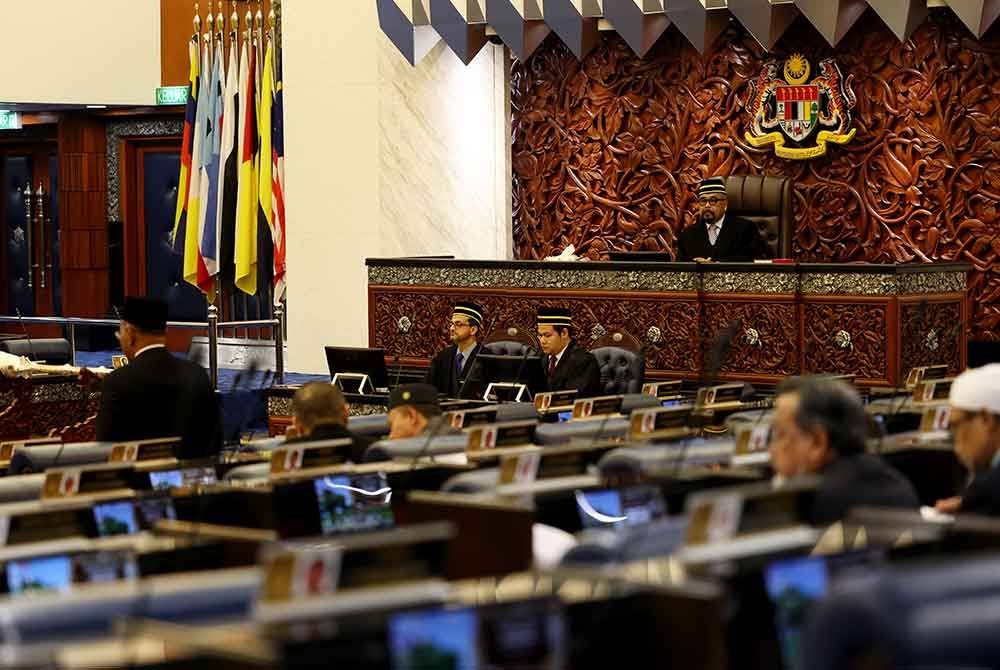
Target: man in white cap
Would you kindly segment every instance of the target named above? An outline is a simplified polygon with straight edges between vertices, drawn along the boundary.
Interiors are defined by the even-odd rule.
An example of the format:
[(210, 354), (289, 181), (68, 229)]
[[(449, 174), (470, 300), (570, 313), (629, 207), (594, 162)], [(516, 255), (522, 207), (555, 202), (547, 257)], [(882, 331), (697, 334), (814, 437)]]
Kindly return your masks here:
[(957, 377), (951, 387), (949, 400), (951, 405), (950, 424), (956, 455), (970, 473), (971, 479), (960, 497), (939, 501), (936, 506), (938, 511), (951, 513), (958, 512), (989, 515), (1000, 515), (1000, 364), (990, 364), (985, 366), (968, 370)]

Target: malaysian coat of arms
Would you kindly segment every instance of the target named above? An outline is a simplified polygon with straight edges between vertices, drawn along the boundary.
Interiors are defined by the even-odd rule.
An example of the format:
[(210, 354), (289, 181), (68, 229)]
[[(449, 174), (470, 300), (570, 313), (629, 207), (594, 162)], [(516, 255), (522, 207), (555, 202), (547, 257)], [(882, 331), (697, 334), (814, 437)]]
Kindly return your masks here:
[(810, 80), (811, 68), (808, 60), (798, 53), (787, 58), (782, 69), (777, 61), (768, 61), (757, 80), (750, 85), (749, 109), (752, 119), (745, 139), (754, 147), (774, 146), (775, 153), (778, 157), (802, 160), (825, 155), (828, 142), (844, 144), (852, 140), (857, 129), (851, 128), (851, 112), (857, 103), (851, 88), (853, 77), (843, 78), (836, 62), (831, 59), (820, 61), (818, 74)]

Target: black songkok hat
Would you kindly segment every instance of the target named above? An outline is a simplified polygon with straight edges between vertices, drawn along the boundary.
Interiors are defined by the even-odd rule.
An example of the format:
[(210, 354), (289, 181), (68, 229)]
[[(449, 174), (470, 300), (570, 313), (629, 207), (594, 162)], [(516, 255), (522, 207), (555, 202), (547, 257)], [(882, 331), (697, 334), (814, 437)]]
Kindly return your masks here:
[(702, 181), (698, 189), (698, 197), (701, 198), (710, 195), (717, 194), (726, 195), (726, 184), (723, 177), (711, 177)]
[(438, 406), (438, 391), (433, 385), (421, 383), (399, 385), (390, 393), (389, 404), (389, 409), (391, 410), (397, 407), (408, 405), (417, 406)]
[(483, 308), (476, 304), (471, 302), (456, 302), (453, 308), (453, 313), (467, 317), (472, 325), (481, 326), (483, 319)]
[(166, 331), (168, 310), (166, 301), (158, 298), (144, 297), (126, 297), (121, 314), (121, 319), (131, 324), (140, 330), (148, 332), (162, 332)]
[(547, 307), (545, 308), (539, 308), (537, 312), (537, 321), (538, 325), (551, 325), (555, 327), (572, 327), (572, 314), (571, 310), (564, 308), (557, 308)]

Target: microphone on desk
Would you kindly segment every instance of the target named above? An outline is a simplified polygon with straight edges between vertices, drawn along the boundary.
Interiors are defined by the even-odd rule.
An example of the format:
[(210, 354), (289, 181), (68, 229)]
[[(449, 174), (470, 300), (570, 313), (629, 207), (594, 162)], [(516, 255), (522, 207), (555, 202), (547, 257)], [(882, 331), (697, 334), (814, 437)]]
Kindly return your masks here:
[[(403, 340), (404, 345), (408, 344), (408, 336), (412, 327), (412, 323), (408, 317), (402, 316), (397, 321), (397, 334), (401, 335)], [(398, 387), (401, 375), (401, 359), (409, 348), (405, 345), (395, 356), (396, 374), (393, 388)]]
[[(876, 447), (876, 454), (880, 456), (882, 452), (885, 438), (892, 423), (905, 404), (909, 394), (903, 393), (901, 398), (894, 405), (890, 400), (890, 411), (886, 418), (882, 427)], [(907, 323), (905, 336), (911, 335), (914, 329), (914, 322), (918, 333), (921, 330), (924, 322), (929, 304), (928, 298), (924, 297), (919, 303), (915, 313)], [(901, 389), (897, 386), (893, 388), (893, 394), (898, 394)], [(905, 390), (905, 382), (903, 390)]]
[(35, 361), (35, 354), (31, 337), (23, 321), (23, 316), (19, 308), (15, 308), (16, 314), (18, 318), (18, 322), (26, 339), (28, 346), (30, 359)]
[[(742, 323), (739, 319), (732, 321), (724, 330), (718, 332), (709, 349), (709, 353), (703, 363), (699, 376), (705, 386), (712, 386), (716, 380), (727, 355), (732, 347), (734, 339)], [(691, 440), (690, 435), (682, 441), (680, 452), (674, 463), (671, 479), (676, 479), (685, 461), (688, 448)], [(697, 410), (697, 400), (695, 408)]]
[[(515, 389), (517, 384), (519, 384), (524, 372), (525, 366), (532, 350), (528, 345), (524, 345), (524, 351), (515, 376), (514, 381)], [(530, 388), (529, 390), (529, 396), (531, 395)]]
[[(462, 395), (466, 386), (473, 374), (474, 370), (473, 366), (476, 364), (476, 360), (478, 357), (478, 351), (475, 356), (464, 365), (463, 372), (465, 372), (465, 376), (460, 385), (456, 397), (458, 399), (462, 399)], [(495, 315), (491, 320), (489, 327), (486, 331), (480, 330), (480, 333), (486, 332), (487, 336), (491, 333), (497, 317)], [(484, 345), (479, 345), (479, 352), (481, 352)]]

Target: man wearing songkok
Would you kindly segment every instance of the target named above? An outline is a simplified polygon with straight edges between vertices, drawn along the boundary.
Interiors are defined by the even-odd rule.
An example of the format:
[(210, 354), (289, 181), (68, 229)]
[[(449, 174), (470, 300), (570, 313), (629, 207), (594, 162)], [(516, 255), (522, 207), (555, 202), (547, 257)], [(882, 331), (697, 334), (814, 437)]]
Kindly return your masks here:
[(815, 475), (821, 478), (810, 510), (809, 521), (815, 525), (826, 525), (842, 520), (853, 506), (870, 506), (919, 508), (919, 499), (911, 483), (901, 474), (876, 456), (865, 453), (868, 420), (860, 397), (854, 388), (841, 381), (818, 377), (791, 377), (777, 387), (770, 448), (773, 465), (779, 478), (789, 478), (801, 475)]
[(939, 501), (936, 508), (943, 512), (957, 512), (987, 515), (1000, 515), (1000, 364), (990, 364), (965, 371), (956, 378), (951, 386), (949, 401), (951, 407), (949, 422), (957, 457), (970, 473), (970, 480), (960, 497)]
[(373, 443), (373, 439), (362, 435), (351, 433), (347, 428), (349, 412), (349, 407), (343, 394), (339, 388), (327, 382), (310, 382), (297, 390), (292, 398), (293, 418), (288, 443), (304, 443), (328, 440), (351, 439), (353, 444), (344, 450), (344, 458), (357, 463), (364, 463), (364, 455), (368, 447)]
[(542, 363), (547, 381), (547, 391), (576, 390), (579, 397), (591, 397), (601, 395), (600, 369), (596, 358), (591, 353), (576, 345), (573, 339), (572, 315), (570, 310), (561, 308), (540, 308), (537, 313), (537, 333), (544, 356)]
[(108, 375), (102, 382), (100, 408), (97, 416), (96, 437), (98, 441), (115, 442), (179, 436), (183, 440), (176, 456), (183, 459), (207, 457), (217, 452), (221, 446), (221, 424), (218, 401), (205, 369), (193, 362), (173, 356), (166, 348), (167, 303), (157, 298), (127, 297), (121, 313), (121, 323), (117, 335), (121, 348), (130, 363)]
[(769, 247), (761, 236), (756, 224), (746, 219), (726, 214), (728, 204), (725, 180), (721, 177), (711, 177), (702, 182), (698, 190), (699, 209), (697, 222), (682, 231), (677, 240), (677, 261), (709, 261), (736, 262), (770, 258), (772, 254)]
[(449, 425), (441, 425), (443, 418), (436, 388), (428, 384), (417, 384), (398, 385), (390, 394), (388, 419), (390, 427), (389, 439), (401, 439), (415, 437), (422, 435), (436, 435), (459, 434), (458, 430)]
[(465, 383), (474, 368), (475, 360), (482, 348), (478, 341), (483, 327), (483, 309), (473, 302), (459, 302), (454, 305), (449, 326), (449, 336), (451, 344), (437, 354), (432, 361), (424, 381), (436, 388), (439, 393), (451, 398), (458, 398), (460, 393), (463, 398), (479, 397), (482, 392), (478, 384), (472, 381)]

